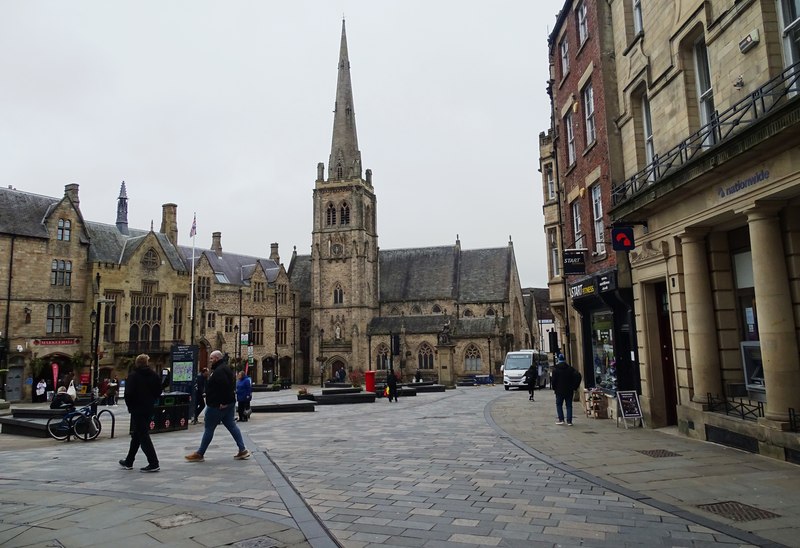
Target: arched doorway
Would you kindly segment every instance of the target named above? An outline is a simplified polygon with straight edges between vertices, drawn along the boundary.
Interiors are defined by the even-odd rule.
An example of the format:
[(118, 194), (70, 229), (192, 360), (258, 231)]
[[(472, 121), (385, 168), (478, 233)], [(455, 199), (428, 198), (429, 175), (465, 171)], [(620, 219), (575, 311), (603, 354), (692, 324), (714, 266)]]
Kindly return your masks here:
[(262, 384), (272, 384), (275, 379), (276, 364), (274, 356), (270, 356), (263, 359), (262, 362)]
[(346, 363), (340, 358), (333, 358), (330, 362), (329, 370), (330, 374), (330, 380), (336, 381), (347, 382), (347, 374)]

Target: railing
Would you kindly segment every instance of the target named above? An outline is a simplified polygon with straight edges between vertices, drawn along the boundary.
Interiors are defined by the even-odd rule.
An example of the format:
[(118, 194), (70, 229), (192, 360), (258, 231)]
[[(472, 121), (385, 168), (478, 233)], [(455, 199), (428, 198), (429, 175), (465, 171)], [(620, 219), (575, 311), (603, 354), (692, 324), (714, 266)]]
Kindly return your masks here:
[(178, 344), (186, 344), (181, 340), (175, 340), (173, 341), (139, 341), (117, 342), (113, 343), (114, 352), (118, 355), (135, 355), (143, 353), (154, 354), (166, 354), (170, 353), (173, 345)]
[(736, 400), (731, 400), (724, 398), (715, 398), (709, 393), (707, 394), (708, 404), (708, 410), (712, 412), (723, 413), (730, 416), (736, 416), (744, 420), (756, 421), (760, 418), (764, 417), (764, 409), (763, 402), (746, 402), (742, 399)]
[(721, 113), (715, 111), (710, 121), (666, 153), (654, 156), (653, 160), (640, 171), (624, 181), (614, 186), (612, 190), (612, 199), (615, 206), (623, 203), (651, 187), (653, 183), (677, 170), (698, 154), (720, 144), (729, 137), (762, 119), (774, 109), (783, 103), (784, 98), (799, 91), (798, 82), (800, 78), (800, 61), (785, 69), (778, 75)]

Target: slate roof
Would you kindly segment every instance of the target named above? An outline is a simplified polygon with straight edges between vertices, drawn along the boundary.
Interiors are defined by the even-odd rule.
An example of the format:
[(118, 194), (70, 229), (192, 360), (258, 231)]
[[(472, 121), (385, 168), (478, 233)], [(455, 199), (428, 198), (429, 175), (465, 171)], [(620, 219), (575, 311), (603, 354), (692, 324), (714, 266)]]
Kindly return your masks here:
[(312, 264), (310, 255), (296, 255), (290, 265), (288, 274), (290, 279), (293, 291), (300, 291), (300, 304), (311, 304), (311, 270)]
[[(85, 225), (91, 239), (91, 245), (89, 251), (89, 257), (92, 262), (105, 262), (117, 264), (126, 264), (146, 239), (149, 231), (137, 229), (129, 229), (129, 235), (121, 234), (115, 225), (86, 221)], [(164, 255), (172, 268), (177, 271), (186, 271), (187, 267), (176, 249), (169, 240), (166, 235), (158, 232), (153, 232), (161, 247), (158, 251), (160, 255)]]
[(380, 302), (455, 299), (461, 302), (494, 302), (507, 300), (509, 293), (511, 259), (509, 247), (473, 250), (461, 250), (456, 246), (441, 246), (441, 247), (383, 250), (379, 251), (380, 269)]
[[(272, 259), (223, 252), (223, 257), (218, 257), (215, 251), (208, 249), (195, 248), (194, 253), (197, 261), (204, 253), (214, 272), (224, 274), (230, 284), (237, 285), (248, 285), (258, 262), (264, 269), (268, 283), (273, 283), (277, 278), (281, 266)], [(187, 264), (187, 268), (191, 268), (191, 263), (193, 247), (189, 246), (179, 246), (180, 252)]]
[(380, 286), (379, 298), (381, 302), (419, 300), (454, 299), (456, 278), (455, 274), (457, 253), (455, 245), (438, 247), (407, 249), (379, 250)]
[(48, 197), (7, 188), (0, 188), (0, 233), (4, 233), (30, 237), (49, 238), (44, 221), (51, 210), (60, 202), (61, 198)]

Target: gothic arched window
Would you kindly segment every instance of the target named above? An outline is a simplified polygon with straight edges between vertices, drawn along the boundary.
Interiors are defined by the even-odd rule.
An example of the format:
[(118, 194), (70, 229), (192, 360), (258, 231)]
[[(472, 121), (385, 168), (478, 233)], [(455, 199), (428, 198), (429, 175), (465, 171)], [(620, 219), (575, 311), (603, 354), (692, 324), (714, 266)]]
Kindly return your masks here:
[(142, 260), (142, 267), (149, 269), (156, 269), (159, 265), (160, 261), (158, 255), (155, 250), (151, 248), (145, 254)]
[(471, 317), (473, 316), (473, 312), (469, 309), (466, 309), (463, 314), (464, 317)]
[(343, 167), (341, 163), (337, 163), (336, 169), (337, 179), (342, 179), (343, 177)]
[(442, 311), (441, 307), (437, 304), (435, 304), (432, 308), (432, 313), (436, 314), (440, 314)]
[(474, 344), (470, 344), (465, 351), (464, 368), (465, 371), (481, 371), (481, 354), (478, 348)]
[(413, 305), (411, 311), (414, 314), (420, 314), (422, 313), (421, 308), (417, 305)]
[(331, 203), (329, 203), (326, 210), (326, 226), (332, 226), (336, 225), (336, 210), (335, 206)]
[(487, 311), (486, 314), (486, 316), (495, 316), (495, 312), (494, 309), (490, 307)]
[(378, 347), (376, 351), (376, 370), (388, 370), (389, 366), (389, 360), (390, 350), (386, 344), (381, 343)]
[(333, 294), (333, 300), (335, 305), (343, 304), (343, 290), (340, 284), (337, 283), (334, 289)]
[(342, 204), (340, 214), (340, 225), (350, 225), (350, 207), (346, 202)]
[(422, 343), (419, 348), (418, 353), (418, 368), (423, 369), (432, 370), (434, 367), (434, 354), (432, 349), (428, 343)]

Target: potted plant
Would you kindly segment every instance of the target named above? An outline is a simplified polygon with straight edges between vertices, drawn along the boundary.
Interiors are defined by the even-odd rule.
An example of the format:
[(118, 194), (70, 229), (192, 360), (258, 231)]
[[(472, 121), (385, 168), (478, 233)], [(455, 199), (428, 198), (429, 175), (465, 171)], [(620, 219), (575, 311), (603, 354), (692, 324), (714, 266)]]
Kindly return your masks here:
[(300, 387), (302, 388), (298, 389), (297, 398), (299, 400), (307, 400), (314, 401), (314, 396), (310, 393), (306, 387)]

